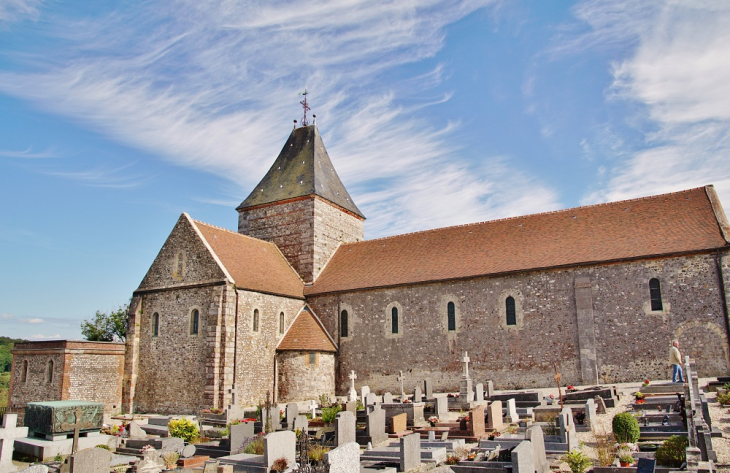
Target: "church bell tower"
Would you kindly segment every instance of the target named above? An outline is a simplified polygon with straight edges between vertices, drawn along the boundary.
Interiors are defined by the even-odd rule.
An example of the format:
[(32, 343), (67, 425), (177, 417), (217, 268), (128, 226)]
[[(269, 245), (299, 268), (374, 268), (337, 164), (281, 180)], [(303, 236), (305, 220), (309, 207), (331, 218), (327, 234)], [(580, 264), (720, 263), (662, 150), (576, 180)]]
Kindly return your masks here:
[(238, 233), (275, 243), (306, 283), (313, 283), (340, 243), (363, 240), (363, 226), (365, 218), (353, 201), (336, 172), (328, 155), (316, 125), (306, 125), (306, 116), (302, 126), (293, 130), (279, 155), (263, 179), (237, 208), (239, 215)]

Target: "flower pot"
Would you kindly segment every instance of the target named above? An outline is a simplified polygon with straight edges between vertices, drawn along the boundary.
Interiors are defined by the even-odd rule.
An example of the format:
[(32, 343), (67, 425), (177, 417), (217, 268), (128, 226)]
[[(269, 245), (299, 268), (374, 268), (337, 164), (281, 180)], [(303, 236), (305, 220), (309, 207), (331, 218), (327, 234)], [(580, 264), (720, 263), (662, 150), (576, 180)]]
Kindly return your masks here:
[(620, 462), (620, 466), (623, 467), (630, 467), (632, 464), (633, 463), (625, 462)]

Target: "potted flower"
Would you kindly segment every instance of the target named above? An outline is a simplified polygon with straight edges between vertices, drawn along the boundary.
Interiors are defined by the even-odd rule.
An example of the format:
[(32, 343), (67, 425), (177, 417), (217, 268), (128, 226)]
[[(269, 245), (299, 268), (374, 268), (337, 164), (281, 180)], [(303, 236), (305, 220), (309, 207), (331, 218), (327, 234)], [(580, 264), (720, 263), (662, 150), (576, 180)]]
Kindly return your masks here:
[(552, 394), (549, 395), (549, 396), (545, 398), (547, 402), (548, 405), (552, 405), (553, 404), (555, 400), (555, 396)]
[(432, 416), (428, 418), (428, 421), (431, 426), (431, 427), (435, 427), (439, 420), (440, 419), (436, 416)]
[(637, 404), (641, 404), (645, 403), (644, 394), (640, 392), (636, 392), (635, 395), (636, 402)]
[(161, 456), (167, 470), (172, 470), (176, 468), (179, 457), (179, 452), (170, 450), (171, 451), (165, 451)]
[(650, 383), (649, 379), (645, 379), (643, 382), (642, 386), (645, 387), (649, 385)]
[(568, 393), (575, 392), (576, 390), (574, 386), (572, 385), (568, 385), (570, 386), (567, 386), (566, 390)]
[(496, 430), (494, 430), (489, 434), (488, 439), (491, 440), (495, 440), (495, 438), (500, 436), (500, 432)]
[(626, 452), (619, 454), (619, 458), (620, 466), (623, 467), (630, 467), (634, 462), (634, 460), (631, 454), (627, 452)]

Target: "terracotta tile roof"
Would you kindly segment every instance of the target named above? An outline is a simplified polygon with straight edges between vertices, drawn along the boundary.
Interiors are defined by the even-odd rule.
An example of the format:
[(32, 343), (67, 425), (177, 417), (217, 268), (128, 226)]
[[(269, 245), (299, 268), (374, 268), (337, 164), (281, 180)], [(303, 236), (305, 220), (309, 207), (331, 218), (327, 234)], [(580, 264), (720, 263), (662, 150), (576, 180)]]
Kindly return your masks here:
[(277, 350), (282, 351), (286, 350), (305, 351), (336, 352), (337, 350), (335, 345), (330, 338), (319, 320), (305, 306), (300, 312), (279, 344)]
[(303, 298), (303, 281), (274, 244), (201, 222), (194, 221), (196, 226), (232, 278), (238, 288), (260, 292), (299, 298)]
[(712, 186), (656, 196), (460, 226), (451, 227), (341, 245), (313, 285), (304, 289), (307, 295), (453, 279), (575, 265), (708, 250), (727, 246), (707, 193), (717, 197)]

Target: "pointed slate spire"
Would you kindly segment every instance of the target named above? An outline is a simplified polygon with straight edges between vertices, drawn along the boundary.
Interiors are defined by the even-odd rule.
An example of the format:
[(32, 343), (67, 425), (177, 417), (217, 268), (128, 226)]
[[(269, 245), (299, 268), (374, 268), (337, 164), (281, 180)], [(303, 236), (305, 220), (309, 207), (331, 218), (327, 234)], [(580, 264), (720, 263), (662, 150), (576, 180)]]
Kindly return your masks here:
[(238, 211), (253, 207), (289, 199), (311, 195), (316, 195), (329, 201), (361, 218), (365, 218), (353, 201), (340, 179), (332, 164), (318, 130), (315, 124), (294, 129), (273, 165), (262, 180), (245, 200), (237, 207)]

